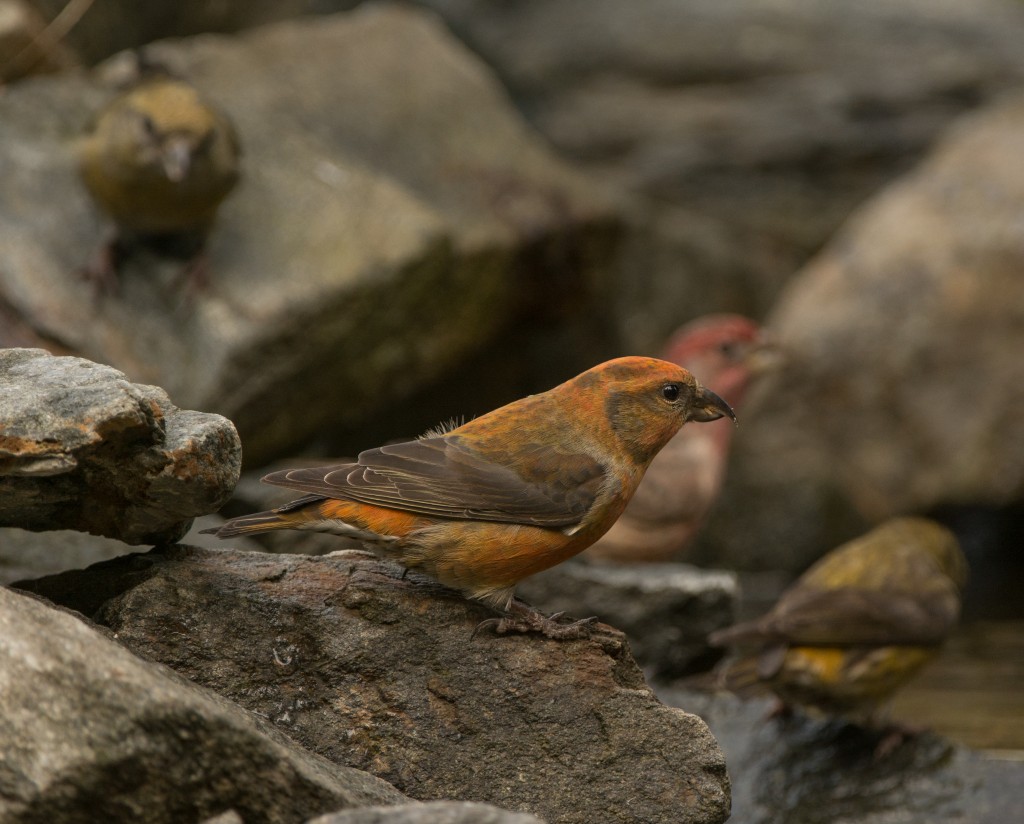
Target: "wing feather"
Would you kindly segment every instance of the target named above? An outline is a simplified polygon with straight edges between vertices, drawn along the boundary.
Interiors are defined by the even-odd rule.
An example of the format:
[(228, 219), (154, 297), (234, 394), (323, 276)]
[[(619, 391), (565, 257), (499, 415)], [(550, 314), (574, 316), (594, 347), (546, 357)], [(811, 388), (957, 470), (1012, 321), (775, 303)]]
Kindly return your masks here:
[(308, 493), (445, 518), (481, 520), (561, 528), (578, 524), (593, 506), (605, 477), (605, 468), (589, 456), (577, 453), (554, 454), (561, 471), (524, 474), (507, 464), (486, 458), (457, 436), (451, 435), (387, 445), (361, 453), (356, 463), (272, 472), (263, 481)]
[(947, 593), (931, 592), (927, 599), (915, 594), (850, 588), (839, 590), (801, 589), (787, 593), (771, 612), (761, 618), (713, 633), (712, 641), (717, 645), (755, 643), (812, 646), (898, 645), (925, 645), (941, 643), (955, 625), (959, 615), (959, 597), (951, 582)]

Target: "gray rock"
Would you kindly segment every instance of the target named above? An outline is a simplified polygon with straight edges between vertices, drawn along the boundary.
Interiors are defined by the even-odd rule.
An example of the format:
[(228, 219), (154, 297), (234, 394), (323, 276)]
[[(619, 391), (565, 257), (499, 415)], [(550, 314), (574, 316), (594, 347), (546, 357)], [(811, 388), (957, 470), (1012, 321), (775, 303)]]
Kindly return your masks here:
[[(499, 637), (475, 627), (494, 612), (414, 575), (366, 558), (253, 554), (175, 546), (26, 584), (34, 591), (79, 610), (111, 628), (130, 649), (164, 664), (271, 720), (295, 740), (338, 763), (371, 771), (418, 800), (471, 799), (537, 815), (550, 822), (721, 822), (728, 816), (728, 782), (717, 746), (698, 717), (663, 707), (649, 691), (620, 634), (605, 627), (588, 640), (555, 643), (536, 636)], [(167, 632), (187, 616), (188, 631)]]
[(775, 703), (765, 699), (744, 700), (728, 695), (712, 695), (682, 690), (663, 690), (659, 692), (664, 701), (702, 715), (723, 747), (733, 782), (733, 809), (729, 824), (829, 824), (840, 820), (846, 824), (893, 824), (903, 822), (1002, 824), (1019, 820), (1024, 810), (1021, 788), (1024, 777), (1024, 763), (991, 760), (928, 732), (906, 740), (886, 756), (874, 754), (883, 733), (834, 720), (814, 719), (801, 714), (774, 719), (768, 717)]
[(306, 824), (545, 824), (538, 818), (530, 814), (509, 812), (487, 804), (468, 802), (437, 801), (411, 805), (365, 808), (320, 816)]
[[(0, 586), (0, 738), (4, 743), (4, 757), (0, 765), (0, 819), (21, 824), (52, 822), (193, 822), (233, 807), (248, 821), (297, 822), (328, 810), (406, 801), (393, 787), (365, 773), (337, 766), (294, 745), (284, 736), (240, 708), (160, 666), (145, 662), (69, 613)], [(189, 633), (180, 618), (161, 631)]]
[(687, 0), (525, 0), (505, 4), (480, 0), (425, 0), (496, 70), (525, 114), (562, 152), (599, 177), (642, 196), (618, 301), (630, 348), (653, 351), (679, 322), (711, 310), (728, 309), (763, 318), (788, 277), (816, 251), (861, 201), (908, 167), (956, 116), (1024, 80), (1024, 9), (1017, 1), (987, 0), (970, 4), (929, 0), (881, 0), (838, 4), (829, 0)]
[(14, 528), (0, 528), (0, 584), (8, 584), (18, 580), (35, 578), (71, 569), (79, 569), (132, 552), (132, 547), (121, 541), (72, 530), (56, 530), (44, 532), (35, 532)]
[(102, 234), (102, 222), (77, 179), (70, 147), (93, 113), (113, 94), (118, 59), (96, 75), (68, 74), (20, 83), (0, 98), (0, 296), (34, 332), (91, 359), (115, 365), (136, 380), (163, 386), (182, 405), (219, 412), (234, 421), (246, 446), (246, 460), (257, 466), (325, 428), (338, 429), (405, 400), (534, 308), (550, 319), (563, 310), (596, 325), (599, 313), (582, 312), (603, 287), (604, 266), (617, 242), (615, 208), (601, 190), (561, 162), (518, 115), (486, 68), (446, 32), (435, 16), (408, 8), (381, 6), (343, 15), (286, 22), (230, 38), (212, 36), (150, 45), (147, 55), (189, 80), (235, 121), (244, 147), (242, 183), (223, 206), (209, 244), (210, 286), (190, 298), (180, 290), (181, 262), (138, 253), (123, 266), (119, 295), (96, 302), (75, 271), (91, 258)]
[(241, 445), (232, 423), (221, 416), (176, 408), (160, 388), (135, 384), (114, 368), (71, 357), (54, 357), (36, 348), (0, 350), (0, 503), (0, 524), (33, 530), (76, 529), (136, 544), (175, 540), (185, 533), (192, 518), (218, 509), (230, 495), (240, 471)]
[(729, 625), (735, 620), (736, 577), (728, 572), (700, 570), (688, 565), (675, 563), (611, 566), (594, 563), (568, 562), (528, 578), (517, 587), (517, 593), (522, 599), (545, 612), (565, 611), (576, 617), (595, 616), (626, 633), (633, 654), (652, 679), (666, 680), (705, 669), (722, 654), (707, 645), (706, 636), (714, 630)]
[[(1024, 152), (1024, 98), (1016, 96), (962, 121), (919, 168), (863, 207), (838, 238), (793, 281), (769, 321), (770, 329), (787, 353), (786, 364), (762, 384), (763, 396), (743, 418), (719, 511), (712, 514), (705, 535), (718, 535), (717, 564), (744, 563), (756, 555), (762, 565), (788, 561), (795, 570), (857, 530), (844, 527), (855, 519), (874, 524), (894, 515), (928, 511), (943, 505), (1004, 506), (1024, 499), (1024, 312), (1020, 273), (1024, 268), (1024, 166), (1016, 161)], [(843, 525), (844, 534), (821, 534), (829, 526)]]

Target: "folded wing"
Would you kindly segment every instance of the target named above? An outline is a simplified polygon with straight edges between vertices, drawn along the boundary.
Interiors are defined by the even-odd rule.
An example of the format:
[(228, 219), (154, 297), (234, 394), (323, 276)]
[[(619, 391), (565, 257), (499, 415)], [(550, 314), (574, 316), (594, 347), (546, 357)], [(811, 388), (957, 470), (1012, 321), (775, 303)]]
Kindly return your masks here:
[(329, 498), (344, 499), (437, 517), (525, 524), (551, 528), (565, 528), (578, 524), (593, 506), (606, 475), (603, 465), (586, 455), (546, 449), (548, 461), (557, 462), (560, 472), (536, 472), (537, 462), (533, 460), (529, 474), (515, 470), (515, 466), (486, 458), (456, 435), (393, 444), (363, 452), (355, 463), (274, 472), (264, 478), (265, 482)]
[(959, 596), (951, 582), (946, 592), (932, 590), (925, 598), (917, 594), (849, 588), (840, 590), (801, 588), (786, 594), (771, 612), (759, 619), (718, 631), (711, 636), (712, 643), (719, 645), (754, 643), (767, 644), (781, 643), (800, 646), (907, 645), (940, 644), (956, 624), (959, 614)]

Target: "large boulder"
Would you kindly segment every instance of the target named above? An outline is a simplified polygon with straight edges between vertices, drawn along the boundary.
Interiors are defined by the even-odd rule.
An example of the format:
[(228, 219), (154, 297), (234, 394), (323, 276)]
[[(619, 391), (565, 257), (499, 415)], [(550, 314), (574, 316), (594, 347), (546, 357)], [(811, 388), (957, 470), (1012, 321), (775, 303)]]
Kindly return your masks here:
[(556, 147), (592, 173), (640, 196), (617, 304), (629, 344), (652, 352), (681, 320), (725, 308), (763, 318), (788, 277), (825, 242), (857, 205), (912, 164), (955, 117), (1024, 81), (1024, 7), (1012, 0), (982, 0), (972, 3), (897, 0), (839, 3), (828, 0), (633, 0), (520, 0), (511, 4), (477, 0), (423, 0), (494, 67), (525, 114)]
[(1017, 95), (961, 122), (920, 167), (866, 205), (843, 231), (790, 285), (770, 319), (770, 330), (787, 353), (785, 365), (766, 380), (761, 398), (740, 427), (721, 505), (709, 522), (709, 539), (719, 538), (713, 556), (718, 563), (753, 561), (769, 566), (782, 560), (795, 569), (844, 537), (825, 531), (856, 519), (873, 524), (891, 516), (951, 505), (1006, 506), (1024, 501), (1024, 294), (1024, 163), (1024, 99)]
[(76, 176), (72, 145), (93, 114), (113, 95), (125, 61), (116, 59), (101, 72), (29, 79), (0, 96), (0, 298), (34, 334), (126, 372), (132, 379), (163, 386), (180, 404), (224, 413), (236, 424), (246, 445), (246, 460), (256, 466), (288, 447), (303, 443), (324, 427), (338, 428), (402, 401), (528, 314), (549, 319), (578, 318), (580, 346), (561, 346), (560, 378), (591, 365), (601, 313), (584, 311), (602, 288), (603, 267), (616, 243), (615, 208), (601, 190), (560, 162), (516, 112), (487, 68), (456, 41), (433, 15), (407, 8), (380, 6), (342, 15), (285, 22), (232, 37), (211, 36), (150, 45), (146, 56), (191, 81), (236, 122), (243, 148), (242, 182), (222, 208), (209, 245), (210, 285), (191, 298), (180, 289), (181, 262), (137, 253), (123, 267), (118, 295), (95, 301), (90, 287), (74, 273), (95, 254), (104, 225)]
[[(373, 772), (417, 800), (482, 800), (510, 810), (531, 812), (550, 822), (723, 822), (728, 814), (728, 778), (717, 746), (699, 717), (661, 705), (647, 686), (621, 634), (604, 626), (589, 640), (552, 642), (535, 635), (499, 637), (478, 625), (495, 613), (417, 576), (363, 557), (273, 555), (173, 546), (24, 584), (35, 592), (96, 618), (133, 651), (164, 664), (271, 720), (295, 740), (337, 763)], [(184, 621), (188, 631), (167, 631)]]
[(241, 446), (232, 423), (219, 415), (178, 409), (159, 387), (134, 384), (114, 368), (71, 357), (55, 357), (39, 349), (0, 349), (0, 525), (34, 530), (77, 529), (135, 544), (177, 540), (185, 533), (194, 517), (215, 511), (228, 499), (240, 474)]
[(316, 814), (358, 806), (401, 803), (409, 800), (388, 784), (365, 773), (334, 764), (299, 747), (262, 720), (159, 665), (142, 661), (122, 646), (66, 611), (55, 609), (34, 598), (0, 587), (0, 734), (4, 755), (0, 765), (0, 819), (21, 824), (109, 822), (195, 822), (229, 808), (243, 813), (244, 820), (296, 824)]
[[(1013, 0), (937, 4), (932, 0), (879, 0), (839, 4), (825, 0), (795, 3), (784, 0), (639, 0), (626, 4), (612, 0), (422, 0), (497, 71), (521, 110), (559, 150), (610, 183), (638, 195), (630, 212), (631, 230), (616, 305), (629, 348), (655, 352), (664, 335), (681, 321), (723, 307), (762, 318), (790, 274), (815, 252), (861, 201), (909, 166), (955, 116), (990, 99), (1024, 79), (1024, 10)], [(140, 4), (126, 0), (97, 0), (67, 39), (91, 61), (161, 37), (240, 29), (300, 14), (334, 11), (360, 5), (359, 0), (235, 0)], [(51, 16), (63, 9), (64, 0), (36, 0)]]

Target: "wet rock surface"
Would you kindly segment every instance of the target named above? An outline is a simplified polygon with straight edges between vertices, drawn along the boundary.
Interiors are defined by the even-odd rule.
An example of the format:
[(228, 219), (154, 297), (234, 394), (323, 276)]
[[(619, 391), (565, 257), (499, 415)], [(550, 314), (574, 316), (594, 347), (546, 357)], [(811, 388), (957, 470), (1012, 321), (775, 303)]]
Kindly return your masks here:
[(209, 691), (198, 687), (163, 667), (143, 661), (76, 616), (0, 586), (0, 738), (4, 743), (4, 757), (0, 767), (0, 819), (27, 824), (50, 822), (168, 822), (197, 821), (230, 808), (240, 812), (246, 822), (299, 822), (320, 813), (357, 806), (408, 801), (398, 790), (366, 773), (338, 766), (295, 745), (269, 725)]
[[(100, 71), (34, 79), (7, 89), (0, 102), (0, 301), (32, 335), (125, 371), (134, 380), (159, 384), (182, 405), (220, 412), (233, 420), (246, 443), (246, 460), (258, 464), (330, 427), (337, 428), (405, 399), (539, 306), (549, 318), (584, 307), (601, 289), (616, 234), (616, 209), (600, 187), (569, 168), (530, 130), (487, 69), (449, 34), (434, 16), (407, 7), (379, 6), (344, 15), (286, 22), (233, 37), (205, 37), (149, 45), (147, 57), (185, 78), (235, 122), (243, 148), (242, 181), (222, 207), (209, 243), (209, 285), (193, 296), (181, 289), (182, 262), (141, 252), (125, 261), (118, 294), (96, 302), (92, 287), (76, 274), (99, 246), (104, 225), (76, 176), (73, 146), (94, 113), (113, 96), (123, 59)], [(577, 346), (564, 346), (568, 360), (590, 359), (584, 340), (594, 341), (600, 313), (583, 314)], [(564, 366), (565, 377), (593, 364)]]
[(991, 760), (927, 732), (904, 741), (886, 755), (875, 754), (883, 733), (854, 726), (839, 720), (814, 719), (799, 713), (790, 717), (769, 718), (776, 702), (765, 699), (747, 699), (668, 688), (658, 691), (664, 701), (701, 714), (724, 749), (733, 783), (732, 823), (755, 824), (784, 821), (788, 824), (828, 824), (839, 820), (851, 824), (880, 824), (897, 821), (968, 822), (975, 824), (1002, 824), (1019, 819), (1024, 807), (1020, 786), (1024, 778), (1024, 764)]
[(727, 572), (701, 570), (688, 565), (675, 563), (610, 566), (594, 563), (568, 562), (525, 579), (517, 588), (517, 596), (546, 613), (562, 611), (577, 618), (592, 616), (626, 633), (632, 653), (652, 679), (663, 681), (707, 669), (721, 654), (706, 643), (708, 633), (733, 623), (737, 579)]
[(193, 517), (215, 511), (227, 500), (238, 478), (241, 462), (241, 443), (231, 422), (220, 416), (177, 408), (161, 388), (132, 383), (116, 369), (77, 358), (54, 357), (38, 349), (0, 349), (0, 525), (36, 530), (77, 529), (135, 544), (174, 540), (185, 533)]
[[(494, 613), (412, 574), (364, 557), (306, 557), (208, 551), (177, 546), (23, 584), (59, 604), (75, 608), (113, 630), (129, 649), (164, 664), (273, 721), (292, 738), (334, 762), (370, 771), (418, 800), (454, 798), (489, 802), (507, 809), (531, 812), (550, 822), (723, 821), (728, 815), (728, 781), (718, 748), (698, 717), (662, 706), (648, 689), (620, 634), (606, 627), (587, 641), (553, 642), (534, 636), (498, 637), (476, 626)], [(184, 627), (182, 632), (166, 632), (168, 625)]]

